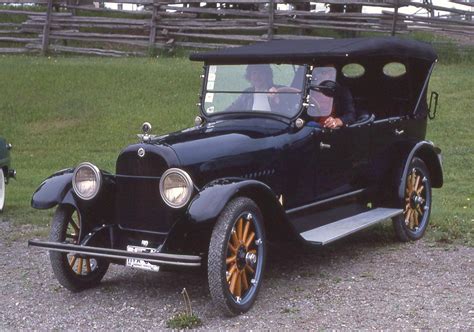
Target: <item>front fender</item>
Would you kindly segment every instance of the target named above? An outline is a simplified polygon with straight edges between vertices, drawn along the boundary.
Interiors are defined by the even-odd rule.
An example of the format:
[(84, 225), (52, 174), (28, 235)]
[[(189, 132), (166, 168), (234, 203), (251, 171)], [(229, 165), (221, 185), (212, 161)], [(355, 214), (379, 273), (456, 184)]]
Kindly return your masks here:
[(55, 173), (42, 182), (33, 195), (31, 202), (31, 206), (36, 209), (48, 209), (53, 207), (62, 202), (66, 196), (70, 196), (69, 199), (73, 199), (72, 195), (67, 195), (71, 190), (72, 186), (71, 182), (74, 170), (73, 168), (69, 168)]
[[(113, 196), (114, 176), (102, 170), (101, 171), (104, 181), (103, 186), (98, 196), (89, 202), (82, 201), (73, 193), (72, 184), (72, 180), (74, 168), (69, 168), (55, 173), (42, 182), (41, 184), (32, 196), (31, 205), (33, 208), (40, 209), (48, 209), (60, 204), (68, 204), (75, 207), (83, 213), (87, 210), (104, 210), (99, 206), (105, 206), (104, 204), (113, 202)], [(102, 213), (106, 215), (111, 214), (110, 213)], [(95, 211), (96, 214), (101, 211)], [(93, 208), (98, 206), (100, 208)]]
[(237, 179), (219, 179), (212, 182), (205, 186), (194, 198), (191, 202), (187, 210), (188, 220), (194, 223), (203, 223), (215, 221), (226, 205), (233, 197), (245, 192), (245, 196), (248, 196), (248, 193), (253, 191), (263, 193), (267, 198), (270, 197), (279, 206), (276, 196), (270, 188), (264, 183), (254, 180)]
[(400, 177), (399, 192), (398, 191), (399, 197), (403, 198), (405, 194), (406, 182), (408, 175), (410, 171), (410, 163), (413, 157), (418, 157), (424, 161), (427, 167), (430, 174), (432, 183), (432, 187), (437, 188), (441, 188), (443, 184), (443, 172), (441, 158), (441, 151), (439, 148), (435, 147), (433, 143), (428, 141), (422, 141), (415, 145), (411, 150), (407, 156), (403, 170), (402, 176)]

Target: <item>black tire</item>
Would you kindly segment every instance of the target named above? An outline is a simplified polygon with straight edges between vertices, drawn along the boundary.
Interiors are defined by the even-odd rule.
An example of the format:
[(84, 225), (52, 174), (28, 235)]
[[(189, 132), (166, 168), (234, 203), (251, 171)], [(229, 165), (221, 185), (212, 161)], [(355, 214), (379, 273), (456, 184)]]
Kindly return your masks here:
[(393, 218), (393, 223), (397, 237), (402, 242), (414, 241), (423, 237), (429, 222), (432, 198), (431, 193), (431, 180), (429, 172), (424, 161), (419, 158), (415, 157), (411, 160), (404, 190), (404, 196), (401, 205), (404, 210), (403, 214)]
[(219, 217), (213, 230), (209, 248), (208, 263), (208, 279), (211, 296), (214, 302), (226, 316), (234, 316), (248, 311), (254, 303), (262, 283), (266, 252), (265, 233), (262, 214), (255, 202), (248, 198), (238, 197), (228, 203)]
[[(109, 264), (107, 260), (103, 259), (54, 251), (50, 251), (49, 254), (53, 271), (60, 284), (71, 291), (76, 292), (96, 286), (102, 279), (107, 271)], [(60, 205), (55, 212), (50, 233), (50, 241), (55, 242), (77, 244), (79, 230), (81, 226), (79, 215), (72, 206)]]

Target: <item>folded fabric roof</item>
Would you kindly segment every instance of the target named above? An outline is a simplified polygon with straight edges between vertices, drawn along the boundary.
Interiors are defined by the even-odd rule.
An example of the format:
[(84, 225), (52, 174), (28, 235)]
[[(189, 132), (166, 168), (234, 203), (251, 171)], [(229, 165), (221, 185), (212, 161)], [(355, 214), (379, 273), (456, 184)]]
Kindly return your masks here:
[(309, 63), (320, 60), (341, 60), (348, 57), (354, 59), (372, 57), (385, 57), (401, 59), (417, 59), (432, 62), (437, 59), (436, 53), (430, 44), (413, 40), (394, 37), (374, 37), (370, 38), (328, 39), (315, 40), (311, 39), (285, 40), (273, 40), (240, 47), (226, 48), (210, 52), (200, 53), (194, 53), (190, 54), (190, 60), (218, 64), (275, 63)]

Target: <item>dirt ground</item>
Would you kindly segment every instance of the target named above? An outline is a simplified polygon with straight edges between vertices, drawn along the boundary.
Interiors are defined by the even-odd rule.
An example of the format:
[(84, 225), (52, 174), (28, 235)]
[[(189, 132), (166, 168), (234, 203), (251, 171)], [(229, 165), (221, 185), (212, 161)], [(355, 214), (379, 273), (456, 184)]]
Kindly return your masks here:
[(184, 310), (184, 303), (180, 292), (185, 286), (191, 298), (193, 309), (202, 320), (204, 329), (440, 329), (474, 330), (474, 248), (458, 246), (442, 246), (424, 241), (406, 244), (397, 243), (388, 227), (368, 229), (349, 238), (323, 248), (307, 248), (293, 243), (270, 247), (264, 282), (255, 306), (248, 313), (235, 318), (224, 318), (215, 310), (209, 295), (206, 275), (202, 273), (148, 272), (112, 266), (99, 287), (78, 293), (71, 293), (59, 285), (53, 276), (47, 252), (36, 248), (28, 248), (26, 242), (30, 238), (46, 238), (48, 230), (29, 226), (15, 226), (0, 219), (0, 330), (32, 329), (37, 330), (74, 330), (105, 329), (144, 330), (165, 328), (167, 319)]

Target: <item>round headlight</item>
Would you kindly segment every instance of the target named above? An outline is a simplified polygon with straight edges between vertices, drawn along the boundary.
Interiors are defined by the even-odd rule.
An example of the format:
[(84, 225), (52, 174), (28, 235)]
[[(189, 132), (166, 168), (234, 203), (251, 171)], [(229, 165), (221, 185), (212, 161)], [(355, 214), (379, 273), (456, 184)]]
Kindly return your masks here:
[(101, 173), (99, 169), (94, 165), (90, 163), (86, 162), (80, 164), (75, 170), (73, 174), (72, 183), (74, 191), (81, 199), (86, 200), (91, 200), (96, 196), (99, 191), (101, 185), (102, 179)]
[(193, 189), (193, 184), (191, 179), (189, 175), (184, 171), (180, 169), (175, 168), (171, 168), (166, 171), (161, 178), (160, 183), (160, 193), (162, 197), (166, 204), (173, 208), (179, 208), (187, 204), (191, 196)]

